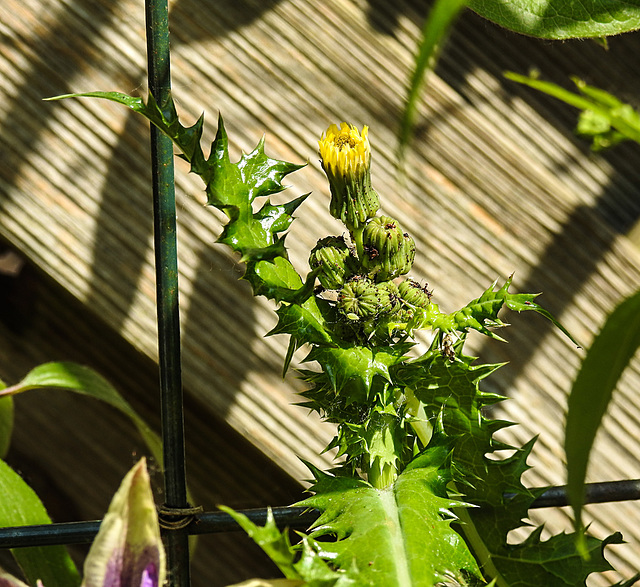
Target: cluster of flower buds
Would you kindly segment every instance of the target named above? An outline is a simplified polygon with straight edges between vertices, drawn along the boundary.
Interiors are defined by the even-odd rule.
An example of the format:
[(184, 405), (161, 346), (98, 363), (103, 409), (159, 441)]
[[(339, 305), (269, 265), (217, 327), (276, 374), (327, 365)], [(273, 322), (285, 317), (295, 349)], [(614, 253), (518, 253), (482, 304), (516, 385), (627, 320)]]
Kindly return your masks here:
[(415, 242), (402, 228), (398, 221), (388, 216), (375, 216), (379, 208), (378, 196), (371, 186), (370, 170), (371, 156), (367, 126), (361, 133), (352, 125), (343, 122), (340, 127), (331, 125), (319, 142), (321, 163), (329, 181), (331, 192), (330, 210), (332, 215), (343, 222), (349, 231), (351, 239), (349, 245), (343, 237), (328, 237), (321, 239), (311, 253), (309, 261), (311, 268), (317, 271), (322, 289), (337, 291), (336, 305), (351, 330), (368, 336), (375, 332), (390, 333), (396, 326), (409, 323), (416, 308), (429, 305), (430, 293), (412, 279), (405, 280), (398, 287), (393, 280), (409, 272), (415, 259)]

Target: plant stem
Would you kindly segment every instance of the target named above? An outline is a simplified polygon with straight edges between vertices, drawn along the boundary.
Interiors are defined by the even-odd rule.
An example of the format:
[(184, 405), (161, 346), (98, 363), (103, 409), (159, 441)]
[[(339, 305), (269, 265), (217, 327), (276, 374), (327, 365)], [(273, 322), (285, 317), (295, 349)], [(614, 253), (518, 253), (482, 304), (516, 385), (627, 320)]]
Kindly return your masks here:
[(405, 411), (410, 418), (409, 423), (425, 448), (429, 443), (433, 432), (433, 428), (431, 424), (428, 420), (422, 403), (415, 395), (413, 391), (410, 387), (405, 387), (406, 406)]

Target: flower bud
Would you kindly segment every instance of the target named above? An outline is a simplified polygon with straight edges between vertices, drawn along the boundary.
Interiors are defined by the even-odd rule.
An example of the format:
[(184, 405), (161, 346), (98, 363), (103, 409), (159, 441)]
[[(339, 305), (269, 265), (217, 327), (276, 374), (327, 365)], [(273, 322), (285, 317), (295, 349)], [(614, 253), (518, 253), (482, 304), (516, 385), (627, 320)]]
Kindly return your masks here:
[(348, 278), (352, 276), (356, 271), (357, 267), (357, 260), (352, 254), (343, 237), (330, 236), (319, 240), (310, 254), (309, 263), (311, 269), (321, 268), (318, 274), (318, 278), (323, 288), (332, 290), (340, 289)]
[(407, 279), (399, 284), (398, 288), (400, 296), (402, 300), (413, 306), (426, 308), (430, 304), (431, 294), (427, 289), (425, 284), (424, 288), (416, 281), (412, 279)]
[(362, 239), (363, 245), (363, 257), (361, 261), (363, 266), (376, 281), (388, 281), (400, 275), (406, 274), (411, 268), (415, 257), (415, 244), (413, 240), (408, 234), (404, 233), (398, 221), (390, 217), (382, 216), (370, 220), (364, 228)]
[(400, 302), (400, 296), (398, 286), (391, 281), (387, 281), (376, 284), (376, 288), (378, 293), (379, 303), (379, 313), (390, 313), (394, 312), (399, 308)]
[(371, 186), (370, 166), (371, 158), (370, 146), (368, 138), (368, 127), (364, 126), (361, 135), (355, 126), (342, 122), (339, 129), (334, 123), (327, 130), (319, 142), (319, 151), (322, 167), (329, 181), (331, 193), (330, 212), (334, 218), (341, 220), (350, 231), (361, 228), (367, 220), (375, 215), (379, 208), (378, 196)]
[(379, 310), (379, 293), (374, 283), (370, 280), (366, 278), (358, 278), (348, 281), (343, 287), (338, 296), (338, 308), (351, 320), (358, 320), (370, 318), (376, 315)]

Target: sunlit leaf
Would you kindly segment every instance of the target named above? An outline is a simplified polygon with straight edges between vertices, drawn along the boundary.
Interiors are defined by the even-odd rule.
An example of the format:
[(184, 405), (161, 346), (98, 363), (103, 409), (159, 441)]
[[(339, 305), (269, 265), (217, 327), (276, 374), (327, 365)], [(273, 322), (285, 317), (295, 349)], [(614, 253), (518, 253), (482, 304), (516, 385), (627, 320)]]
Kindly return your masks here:
[(568, 409), (565, 434), (565, 450), (567, 459), (568, 481), (567, 489), (573, 509), (577, 527), (581, 528), (581, 511), (584, 500), (584, 485), (589, 457), (597, 431), (609, 404), (619, 379), (640, 345), (640, 291), (618, 305), (608, 318), (588, 350), (572, 387), (568, 402)]
[(640, 0), (584, 0), (577, 2), (570, 0), (469, 0), (469, 7), (482, 16), (508, 29), (531, 36), (549, 39), (562, 39), (588, 37), (600, 38), (640, 29)]
[(461, 537), (450, 526), (456, 518), (450, 508), (465, 506), (462, 502), (446, 498), (445, 487), (449, 477), (439, 469), (445, 454), (436, 450), (437, 458), (429, 465), (406, 471), (389, 487), (379, 490), (360, 480), (343, 477), (335, 477), (314, 470), (316, 481), (312, 489), (317, 494), (298, 504), (318, 509), (322, 513), (312, 528), (312, 537), (335, 536), (337, 541), (320, 542), (324, 556), (342, 568), (348, 569), (352, 565), (359, 570), (359, 585), (382, 585), (390, 587), (423, 586), (456, 580), (465, 585), (467, 579), (480, 576), (477, 564)]

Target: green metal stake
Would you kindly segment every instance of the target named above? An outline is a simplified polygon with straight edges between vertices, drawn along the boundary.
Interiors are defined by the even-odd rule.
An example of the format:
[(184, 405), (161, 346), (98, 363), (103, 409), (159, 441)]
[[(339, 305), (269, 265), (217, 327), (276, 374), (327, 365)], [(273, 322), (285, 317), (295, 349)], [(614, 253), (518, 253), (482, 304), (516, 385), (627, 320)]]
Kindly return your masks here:
[[(155, 252), (161, 407), (166, 508), (188, 508), (185, 464), (184, 431), (178, 287), (176, 217), (173, 153), (172, 141), (151, 124), (151, 142), (154, 212), (154, 238)], [(169, 98), (171, 85), (170, 72), (170, 51), (167, 0), (145, 0), (149, 88), (159, 106), (163, 107)], [(178, 530), (174, 529), (164, 533), (170, 582), (173, 587), (187, 587), (191, 584), (187, 529)]]

